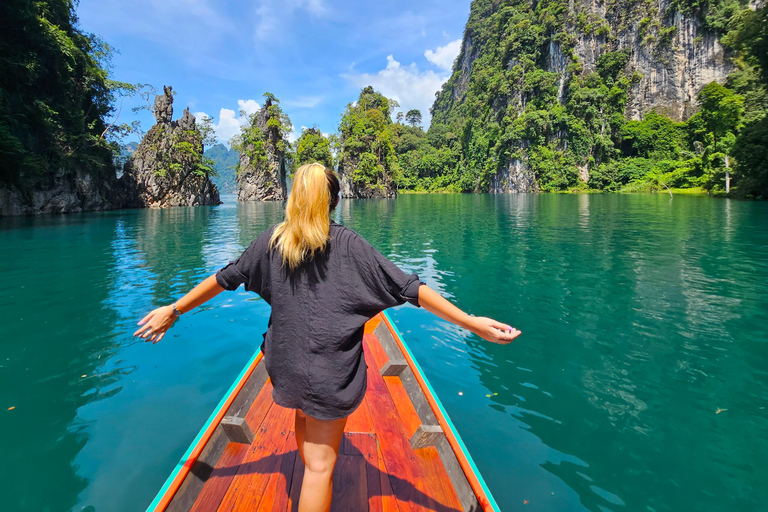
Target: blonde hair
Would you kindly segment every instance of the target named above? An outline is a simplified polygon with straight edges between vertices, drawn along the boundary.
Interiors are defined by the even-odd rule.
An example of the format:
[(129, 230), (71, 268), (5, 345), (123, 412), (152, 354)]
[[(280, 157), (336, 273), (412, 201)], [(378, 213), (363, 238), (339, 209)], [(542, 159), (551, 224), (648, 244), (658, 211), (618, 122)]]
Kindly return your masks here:
[(292, 271), (317, 252), (324, 250), (329, 240), (330, 222), (329, 214), (338, 199), (339, 185), (334, 173), (318, 163), (303, 165), (296, 171), (291, 191), (286, 205), (285, 220), (276, 226), (270, 240), (270, 249), (276, 248), (280, 251), (284, 265), (287, 264)]

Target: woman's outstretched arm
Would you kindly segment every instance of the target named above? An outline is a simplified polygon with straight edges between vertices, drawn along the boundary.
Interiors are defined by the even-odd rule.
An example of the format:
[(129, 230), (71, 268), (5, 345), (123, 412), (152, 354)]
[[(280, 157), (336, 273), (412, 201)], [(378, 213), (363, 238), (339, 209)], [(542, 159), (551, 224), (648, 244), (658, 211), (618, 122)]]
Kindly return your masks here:
[[(155, 309), (148, 314), (137, 324), (141, 326), (133, 335), (143, 338), (149, 337), (149, 341), (157, 342), (161, 340), (166, 332), (172, 325), (176, 318), (173, 309), (173, 304)], [(176, 309), (183, 314), (213, 298), (224, 290), (216, 281), (215, 275), (211, 275), (176, 302)]]
[(419, 289), (418, 300), (422, 307), (443, 319), (469, 330), (488, 341), (501, 344), (508, 344), (522, 332), (510, 326), (485, 317), (475, 317), (467, 314), (426, 285), (421, 285)]

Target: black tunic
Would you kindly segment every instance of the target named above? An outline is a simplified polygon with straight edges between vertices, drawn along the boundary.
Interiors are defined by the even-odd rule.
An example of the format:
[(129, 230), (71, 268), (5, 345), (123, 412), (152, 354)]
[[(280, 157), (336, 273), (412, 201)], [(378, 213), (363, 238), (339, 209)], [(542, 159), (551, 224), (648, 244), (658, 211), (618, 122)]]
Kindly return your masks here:
[(363, 325), (381, 310), (408, 302), (418, 306), (418, 290), (421, 283), (416, 274), (407, 275), (355, 232), (333, 222), (330, 227), (330, 240), (325, 251), (316, 255), (291, 273), (283, 264), (279, 250), (270, 251), (269, 243), (274, 227), (261, 234), (236, 260), (216, 273), (217, 284), (228, 290), (234, 290), (244, 282), (246, 290), (255, 292), (273, 307), (262, 347), (267, 371), (273, 383), (273, 397), (276, 403), (286, 408), (297, 408), (315, 418), (327, 420), (345, 417), (352, 413), (362, 401), (366, 388), (366, 366), (362, 349)]

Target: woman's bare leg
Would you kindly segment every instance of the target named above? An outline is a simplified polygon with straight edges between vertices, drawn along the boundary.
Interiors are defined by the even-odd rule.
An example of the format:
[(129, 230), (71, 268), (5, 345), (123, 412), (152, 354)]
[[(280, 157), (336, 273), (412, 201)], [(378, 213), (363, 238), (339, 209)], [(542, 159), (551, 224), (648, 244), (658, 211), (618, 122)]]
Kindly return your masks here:
[[(330, 511), (332, 492), (332, 475), (338, 455), (340, 443), (347, 418), (336, 420), (320, 420), (302, 414), (304, 418), (305, 425), (299, 450), (303, 455), (305, 468), (298, 508), (299, 512), (326, 512)], [(299, 442), (299, 435), (297, 430), (297, 445)]]
[(306, 427), (306, 415), (299, 409), (295, 409), (295, 439), (298, 447), (298, 451), (300, 456), (303, 463), (305, 463), (304, 452), (303, 447), (305, 435)]

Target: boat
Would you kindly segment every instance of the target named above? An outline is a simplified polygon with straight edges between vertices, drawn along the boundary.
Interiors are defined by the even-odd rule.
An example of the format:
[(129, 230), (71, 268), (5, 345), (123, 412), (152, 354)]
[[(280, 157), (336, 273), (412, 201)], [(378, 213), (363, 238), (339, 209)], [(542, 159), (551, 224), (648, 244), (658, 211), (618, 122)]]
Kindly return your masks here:
[[(367, 366), (367, 390), (363, 402), (348, 419), (333, 476), (332, 511), (381, 511), (499, 512), (499, 508), (449, 417), (390, 317), (383, 311), (365, 325), (363, 345)], [(293, 410), (280, 407), (272, 399), (272, 388), (261, 353), (257, 352), (245, 367), (181, 459), (147, 510), (151, 512), (172, 511), (297, 511), (304, 466), (298, 453), (293, 430)]]

